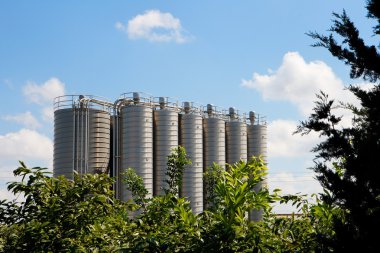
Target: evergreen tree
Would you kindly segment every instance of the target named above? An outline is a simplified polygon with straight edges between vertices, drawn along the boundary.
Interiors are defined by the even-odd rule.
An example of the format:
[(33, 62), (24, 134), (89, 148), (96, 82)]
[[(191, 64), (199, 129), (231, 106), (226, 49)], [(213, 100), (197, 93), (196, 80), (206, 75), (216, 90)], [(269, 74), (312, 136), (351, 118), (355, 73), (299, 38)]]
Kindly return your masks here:
[[(358, 30), (344, 10), (342, 14), (333, 13), (334, 19), (328, 36), (317, 33), (308, 33), (311, 37), (317, 40), (314, 46), (327, 48), (333, 56), (341, 60), (351, 68), (350, 77), (354, 79), (360, 78), (374, 83), (373, 89), (365, 90), (361, 87), (352, 85), (347, 88), (360, 100), (360, 107), (341, 103), (337, 105), (352, 111), (354, 115), (351, 127), (344, 128), (338, 127), (342, 117), (334, 115), (333, 110), (336, 106), (336, 102), (323, 93), (319, 94), (314, 110), (309, 119), (301, 123), (296, 132), (304, 134), (314, 131), (325, 137), (313, 150), (317, 155), (313, 169), (326, 192), (321, 196), (327, 204), (340, 208), (344, 211), (333, 217), (335, 237), (321, 237), (322, 242), (330, 246), (336, 252), (380, 252), (380, 245), (377, 241), (380, 235), (380, 97), (380, 88), (378, 82), (380, 78), (380, 64), (379, 45), (366, 45), (365, 41), (360, 37)], [(368, 13), (367, 17), (375, 20), (376, 24), (373, 28), (374, 37), (380, 35), (380, 0), (368, 0), (366, 6)]]

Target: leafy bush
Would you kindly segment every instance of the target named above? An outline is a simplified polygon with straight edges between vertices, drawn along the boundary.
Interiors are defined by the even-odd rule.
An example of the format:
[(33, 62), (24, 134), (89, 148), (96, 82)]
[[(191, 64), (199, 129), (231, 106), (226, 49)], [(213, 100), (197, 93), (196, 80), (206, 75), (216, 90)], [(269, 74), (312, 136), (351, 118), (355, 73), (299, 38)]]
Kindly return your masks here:
[[(19, 203), (12, 201), (0, 201), (0, 252), (63, 252), (67, 251), (82, 252), (116, 251), (121, 252), (297, 252), (313, 252), (326, 251), (317, 242), (318, 236), (331, 235), (329, 224), (333, 210), (320, 202), (312, 206), (301, 196), (280, 196), (278, 190), (271, 194), (264, 188), (258, 192), (254, 192), (255, 185), (265, 177), (266, 169), (264, 162), (257, 158), (252, 158), (248, 163), (242, 161), (226, 167), (226, 171), (214, 164), (204, 175), (208, 183), (210, 208), (197, 215), (193, 213), (186, 197), (179, 197), (177, 192), (180, 188), (184, 166), (190, 162), (183, 148), (178, 147), (168, 159), (168, 188), (163, 195), (148, 199), (142, 179), (132, 169), (128, 169), (125, 178), (127, 187), (133, 194), (134, 202), (121, 203), (115, 198), (112, 189), (113, 179), (103, 174), (75, 175), (72, 181), (62, 177), (55, 178), (49, 177), (43, 168), (28, 168), (23, 164), (13, 172), (22, 178), (21, 182), (10, 183), (8, 189), (16, 194), (23, 194), (26, 200)], [(287, 218), (275, 216), (271, 210), (271, 204), (275, 202), (290, 202), (298, 206), (303, 215)], [(254, 209), (263, 209), (264, 219), (258, 223), (248, 220), (248, 213)], [(131, 212), (137, 215), (132, 219)]]

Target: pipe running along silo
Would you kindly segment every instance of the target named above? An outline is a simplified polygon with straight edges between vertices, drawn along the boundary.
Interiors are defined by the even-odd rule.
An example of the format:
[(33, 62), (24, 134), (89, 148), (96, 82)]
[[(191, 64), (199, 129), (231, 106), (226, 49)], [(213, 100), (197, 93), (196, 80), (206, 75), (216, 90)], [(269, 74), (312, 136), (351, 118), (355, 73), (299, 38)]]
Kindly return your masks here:
[(111, 126), (110, 115), (112, 104), (103, 100), (90, 96), (65, 95), (55, 98), (54, 105), (54, 145), (53, 176), (56, 177), (62, 175), (72, 180), (74, 171), (76, 171), (80, 174), (89, 173), (106, 173), (109, 169), (111, 137), (110, 139), (110, 130)]
[(159, 97), (158, 102), (154, 100), (154, 105), (157, 106), (154, 111), (154, 195), (164, 195), (164, 189), (168, 188), (166, 181), (167, 179), (167, 166), (168, 156), (172, 153), (173, 149), (178, 147), (178, 112), (179, 108), (177, 103), (170, 102), (168, 98), (164, 97)]
[[(249, 114), (250, 125), (248, 125), (248, 158), (251, 158), (253, 156), (262, 158), (265, 164), (267, 164), (267, 127), (265, 118), (256, 117), (255, 113), (251, 111)], [(262, 220), (263, 214), (263, 209), (253, 210), (249, 213), (250, 220), (254, 221), (258, 221)], [(265, 178), (264, 180), (258, 183), (255, 187), (255, 192), (259, 192), (262, 188), (267, 186), (267, 182)]]
[(203, 140), (202, 119), (201, 110), (195, 107), (189, 102), (183, 102), (183, 110), (180, 116), (180, 145), (184, 147), (188, 155), (192, 162), (192, 164), (186, 166), (183, 177), (181, 193), (181, 197), (185, 197), (189, 200), (192, 211), (197, 214), (203, 212)]
[(203, 120), (204, 146), (204, 167), (205, 169), (213, 164), (214, 162), (224, 168), (226, 163), (225, 150), (225, 117), (214, 105), (208, 104), (206, 108), (206, 116)]
[(229, 110), (229, 119), (226, 123), (226, 148), (227, 146), (226, 155), (226, 159), (228, 164), (233, 164), (240, 161), (247, 161), (247, 126), (245, 122), (245, 118), (238, 115), (235, 109), (231, 107)]
[(118, 169), (118, 182), (119, 186), (117, 190), (120, 200), (125, 201), (132, 199), (131, 192), (127, 190), (124, 181), (124, 177), (123, 173), (129, 168), (133, 168), (140, 177), (142, 177), (145, 187), (148, 191), (147, 197), (152, 197), (153, 191), (153, 112), (151, 98), (145, 97), (141, 94), (137, 92), (123, 94), (121, 100), (125, 100), (120, 109), (120, 119), (118, 133), (120, 139), (118, 141), (120, 142), (119, 147), (121, 149), (120, 156), (120, 166)]

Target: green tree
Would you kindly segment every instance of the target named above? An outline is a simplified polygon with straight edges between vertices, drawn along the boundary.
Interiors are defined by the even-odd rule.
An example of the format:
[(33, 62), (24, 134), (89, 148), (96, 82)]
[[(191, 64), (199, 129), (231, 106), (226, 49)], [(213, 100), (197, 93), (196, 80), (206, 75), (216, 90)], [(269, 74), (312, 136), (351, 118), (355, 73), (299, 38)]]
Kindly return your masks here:
[[(168, 172), (168, 181), (172, 182), (164, 195), (146, 198), (146, 190), (142, 180), (133, 169), (128, 169), (125, 175), (127, 187), (132, 193), (135, 202), (120, 203), (114, 197), (114, 193), (110, 190), (114, 180), (105, 174), (75, 175), (74, 180), (68, 180), (63, 177), (54, 178), (48, 177), (44, 168), (28, 168), (23, 164), (13, 172), (22, 178), (21, 182), (10, 183), (9, 189), (17, 194), (22, 194), (26, 197), (24, 202), (0, 201), (0, 252), (217, 252), (320, 252), (321, 247), (316, 240), (319, 234), (330, 235), (330, 214), (336, 212), (327, 205), (321, 204), (310, 206), (302, 196), (280, 196), (276, 190), (272, 195), (265, 188), (255, 193), (254, 188), (265, 176), (266, 167), (262, 160), (254, 158), (249, 161), (228, 165), (226, 171), (214, 165), (211, 175), (213, 185), (212, 198), (213, 207), (197, 215), (192, 212), (189, 201), (185, 198), (178, 196), (178, 183), (184, 169), (184, 165), (188, 163), (184, 150), (178, 149), (173, 152), (172, 159), (168, 164), (173, 172)], [(299, 206), (304, 215), (300, 217), (283, 218), (275, 216), (271, 211), (271, 204), (276, 201), (291, 203)], [(260, 222), (249, 221), (247, 214), (251, 209), (264, 209), (264, 220)], [(137, 207), (142, 209), (130, 220), (130, 211), (135, 212)]]
[(216, 192), (216, 186), (221, 177), (223, 172), (223, 168), (219, 165), (217, 163), (213, 163), (212, 166), (208, 167), (205, 172), (204, 175), (204, 205), (205, 209), (211, 210), (215, 210), (217, 207), (217, 203), (220, 202), (220, 201)]
[(178, 148), (173, 149), (172, 153), (168, 156), (167, 166), (167, 170), (166, 174), (167, 178), (165, 181), (166, 182), (168, 187), (163, 190), (167, 193), (171, 193), (174, 195), (180, 195), (180, 194), (182, 187), (182, 182), (184, 171), (187, 165), (191, 164), (192, 162), (187, 155), (186, 152), (185, 148), (181, 146), (176, 147)]
[(133, 198), (136, 203), (143, 203), (143, 212), (139, 213), (132, 222), (134, 227), (133, 232), (133, 236), (128, 236), (124, 238), (121, 249), (126, 252), (190, 252), (200, 243), (201, 227), (201, 222), (200, 217), (195, 215), (190, 208), (189, 201), (179, 196), (179, 189), (181, 189), (181, 184), (184, 171), (186, 165), (191, 163), (187, 156), (184, 148), (180, 146), (172, 150), (174, 151), (168, 157), (166, 179), (167, 186), (164, 190), (165, 194), (154, 197), (150, 199), (145, 198), (147, 191), (144, 185), (141, 177), (139, 177), (133, 169), (128, 169), (125, 181), (127, 188), (131, 190)]
[(5, 201), (0, 201), (0, 232), (1, 236), (0, 250), (4, 252), (60, 252), (64, 251), (79, 252), (90, 252), (100, 250), (113, 250), (119, 248), (118, 235), (121, 231), (125, 231), (127, 227), (123, 218), (127, 216), (126, 206), (114, 199), (111, 189), (113, 182), (111, 178), (103, 174), (88, 174), (80, 176), (75, 175), (73, 182), (62, 176), (55, 178), (49, 177), (45, 168), (28, 168), (22, 162), (20, 167), (14, 171), (15, 176), (22, 176), (22, 181), (9, 184), (8, 189), (15, 194), (22, 194), (26, 199), (20, 203)]
[(253, 248), (268, 248), (264, 240), (247, 240), (251, 234), (259, 238), (263, 233), (258, 233), (258, 229), (248, 219), (248, 212), (255, 208), (258, 209), (262, 207), (267, 211), (270, 207), (270, 203), (274, 201), (276, 196), (271, 196), (265, 188), (257, 193), (254, 190), (255, 185), (263, 179), (266, 173), (266, 169), (264, 161), (253, 158), (248, 163), (241, 161), (232, 165), (227, 165), (226, 170), (221, 170), (214, 164), (206, 173), (208, 182), (213, 188), (209, 188), (210, 203), (212, 203), (212, 208), (205, 211), (205, 215), (208, 226), (203, 236), (204, 243), (201, 247), (203, 251), (236, 252), (241, 252), (248, 251)]
[[(358, 30), (344, 10), (342, 14), (333, 14), (335, 19), (330, 29), (331, 33), (327, 36), (316, 33), (308, 33), (311, 37), (317, 40), (315, 46), (325, 47), (336, 57), (351, 67), (350, 78), (360, 78), (374, 82), (374, 86), (369, 90), (365, 90), (360, 87), (351, 85), (348, 89), (360, 100), (360, 107), (341, 103), (337, 105), (353, 112), (354, 117), (351, 127), (342, 128), (338, 126), (342, 118), (335, 115), (333, 111), (337, 104), (324, 93), (319, 94), (314, 110), (309, 119), (301, 123), (297, 130), (298, 133), (307, 134), (313, 130), (326, 138), (312, 150), (317, 153), (313, 170), (317, 173), (317, 178), (326, 191), (322, 196), (323, 201), (333, 208), (338, 207), (343, 212), (335, 212), (331, 214), (335, 233), (333, 237), (321, 237), (322, 242), (338, 252), (380, 252), (380, 246), (377, 241), (380, 235), (377, 228), (380, 227), (380, 108), (380, 88), (378, 83), (380, 76), (380, 56), (378, 50), (379, 45), (366, 45)], [(380, 2), (376, 0), (367, 1), (368, 18), (375, 20), (376, 24), (373, 28), (374, 36), (378, 36), (380, 32)]]
[[(283, 196), (279, 195), (280, 190), (276, 189), (271, 195), (266, 188), (255, 191), (255, 186), (264, 179), (267, 169), (264, 162), (260, 159), (254, 157), (247, 162), (241, 162), (230, 165), (224, 170), (214, 164), (206, 173), (206, 180), (210, 185), (209, 203), (213, 203), (211, 207), (203, 212), (201, 221), (203, 229), (201, 234), (202, 238), (196, 252), (319, 252), (323, 250), (323, 245), (318, 244), (317, 238), (321, 234), (331, 235), (331, 228), (328, 214), (332, 213), (330, 207), (318, 201), (312, 205), (305, 200), (305, 196), (297, 196), (291, 195)], [(276, 202), (283, 203), (290, 203), (298, 207), (301, 216), (285, 217), (277, 217), (272, 211), (271, 205)], [(260, 209), (264, 211), (263, 221), (253, 222), (248, 219), (248, 213), (254, 209)]]
[[(210, 202), (214, 206), (198, 215), (193, 214), (188, 201), (184, 198), (179, 197), (173, 189), (167, 189), (166, 194), (147, 200), (145, 210), (136, 217), (129, 226), (133, 225), (133, 231), (132, 236), (125, 237), (122, 244), (122, 250), (126, 252), (259, 252), (317, 252), (321, 248), (316, 239), (318, 234), (329, 229), (328, 222), (322, 214), (330, 213), (322, 210), (327, 210), (321, 206), (310, 206), (302, 196), (280, 196), (276, 190), (272, 195), (266, 189), (262, 189), (258, 192), (254, 191), (255, 186), (264, 178), (266, 171), (265, 163), (261, 159), (253, 158), (248, 162), (240, 162), (232, 165), (228, 165), (226, 170), (221, 169), (218, 165), (214, 164), (206, 173), (206, 178), (210, 184)], [(276, 201), (289, 202), (301, 205), (305, 216), (299, 217), (286, 218), (276, 217), (271, 211), (271, 204)], [(253, 222), (248, 220), (248, 212), (254, 209), (263, 209), (265, 213), (263, 222)], [(133, 188), (140, 190), (133, 193), (138, 196), (145, 192), (142, 180), (137, 180), (133, 183), (140, 185)], [(170, 181), (177, 181), (172, 177), (179, 177), (180, 173), (168, 173)], [(180, 165), (172, 167), (173, 171), (182, 168), (182, 163), (178, 163), (178, 156), (175, 163)], [(138, 177), (131, 169), (131, 178)], [(177, 188), (177, 184), (171, 184), (173, 188)], [(321, 210), (318, 212), (309, 210)], [(128, 185), (133, 182), (127, 181)]]

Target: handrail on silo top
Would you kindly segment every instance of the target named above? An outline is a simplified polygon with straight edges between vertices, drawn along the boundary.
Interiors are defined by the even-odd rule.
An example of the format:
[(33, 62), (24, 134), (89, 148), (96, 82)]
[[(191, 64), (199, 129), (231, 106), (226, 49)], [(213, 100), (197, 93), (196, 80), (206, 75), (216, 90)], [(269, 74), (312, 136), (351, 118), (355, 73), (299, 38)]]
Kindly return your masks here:
[(249, 112), (249, 117), (247, 118), (249, 121), (251, 125), (267, 125), (267, 121), (266, 116), (263, 116), (252, 111)]
[(143, 92), (128, 92), (126, 93), (122, 93), (119, 98), (120, 99), (124, 99), (133, 101), (133, 103), (128, 105), (134, 105), (132, 104), (139, 105), (144, 105), (149, 107), (153, 107), (153, 99), (151, 95)]
[(228, 121), (237, 121), (241, 122), (246, 123), (246, 114), (244, 113), (239, 113), (239, 110), (235, 109), (234, 107), (230, 107), (228, 111), (228, 113), (224, 114), (228, 117)]
[(113, 107), (113, 103), (109, 102), (108, 101), (108, 100), (104, 98), (99, 96), (89, 95), (62, 95), (64, 96), (59, 96), (55, 98), (53, 103), (54, 107), (54, 111), (61, 109), (74, 108), (83, 108), (83, 107), (96, 109), (111, 113)]
[(225, 114), (224, 111), (225, 110), (222, 110), (218, 107), (212, 104), (207, 104), (207, 105), (202, 107), (202, 110), (205, 116), (205, 118), (218, 118), (226, 121), (228, 119)]
[(182, 105), (180, 113), (185, 114), (198, 114), (203, 116), (204, 112), (203, 114), (202, 106), (197, 103), (193, 102), (186, 101), (181, 103), (183, 104)]
[(157, 110), (160, 109), (168, 109), (179, 112), (181, 110), (179, 107), (179, 101), (169, 97), (153, 97), (152, 100), (153, 105), (153, 109)]

